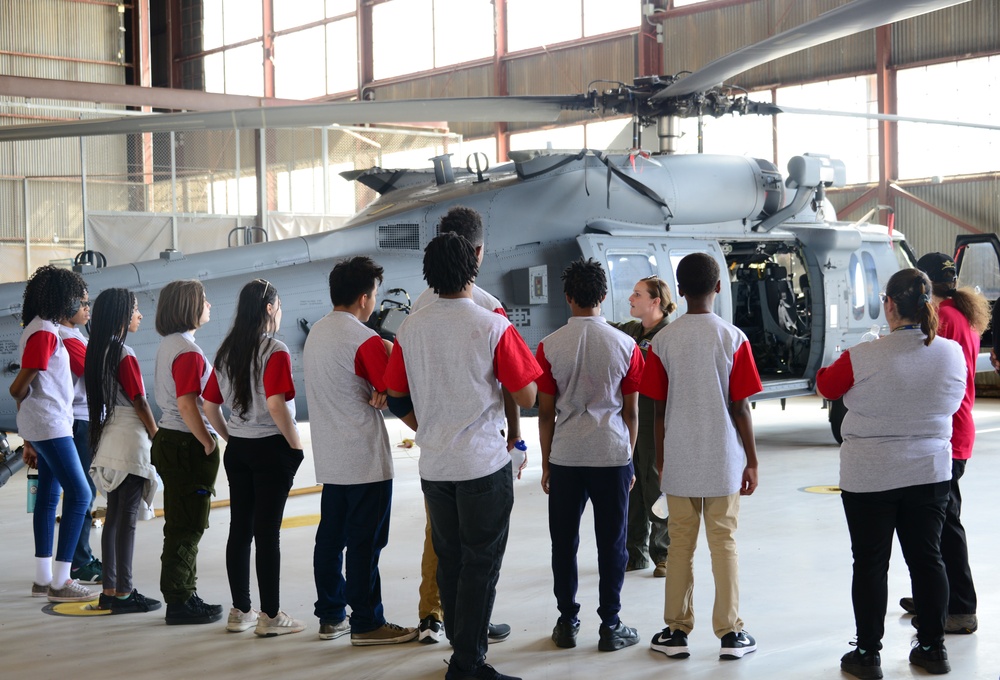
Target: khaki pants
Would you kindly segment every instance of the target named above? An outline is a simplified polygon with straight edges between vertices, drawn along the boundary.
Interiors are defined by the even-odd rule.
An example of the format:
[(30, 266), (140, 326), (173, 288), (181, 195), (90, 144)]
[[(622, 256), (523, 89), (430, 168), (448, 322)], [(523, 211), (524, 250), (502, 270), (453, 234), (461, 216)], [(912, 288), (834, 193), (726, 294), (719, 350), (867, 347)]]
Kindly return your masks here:
[(706, 535), (711, 556), (716, 592), (713, 614), (713, 626), (716, 636), (720, 638), (730, 632), (740, 632), (743, 628), (743, 623), (738, 614), (739, 604), (739, 583), (738, 556), (734, 535), (737, 528), (740, 498), (739, 493), (722, 497), (693, 498), (668, 495), (670, 547), (667, 559), (667, 573), (665, 587), (664, 622), (672, 630), (680, 630), (689, 635), (694, 627), (695, 619), (693, 607), (693, 558), (702, 515), (704, 519)]
[(432, 544), (430, 519), (425, 500), (425, 512), (426, 518), (425, 537), (421, 562), (421, 582), (419, 588), (419, 594), (418, 615), (421, 620), (428, 617), (433, 617), (440, 622), (444, 620), (437, 580), (438, 559)]

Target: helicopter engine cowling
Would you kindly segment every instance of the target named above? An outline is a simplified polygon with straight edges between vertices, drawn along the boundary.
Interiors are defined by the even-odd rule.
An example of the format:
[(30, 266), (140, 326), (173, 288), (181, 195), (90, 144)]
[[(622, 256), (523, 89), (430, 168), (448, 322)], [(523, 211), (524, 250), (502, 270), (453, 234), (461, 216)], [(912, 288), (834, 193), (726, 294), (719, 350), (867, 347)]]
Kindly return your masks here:
[(665, 172), (645, 172), (636, 175), (638, 179), (656, 191), (665, 199), (671, 214), (670, 222), (676, 224), (707, 224), (741, 220), (755, 221), (764, 218), (779, 210), (784, 200), (784, 187), (781, 176), (770, 162), (749, 157), (699, 154), (658, 157), (657, 162), (661, 163)]

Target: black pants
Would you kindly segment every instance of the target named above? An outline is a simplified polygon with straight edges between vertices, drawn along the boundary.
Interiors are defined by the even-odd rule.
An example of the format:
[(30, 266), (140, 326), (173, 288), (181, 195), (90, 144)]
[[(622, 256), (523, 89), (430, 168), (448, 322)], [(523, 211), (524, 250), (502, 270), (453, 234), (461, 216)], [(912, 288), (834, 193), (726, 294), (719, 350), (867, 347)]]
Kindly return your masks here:
[(129, 474), (116, 489), (108, 493), (107, 514), (102, 536), (102, 589), (107, 590), (113, 589), (118, 593), (131, 593), (133, 587), (132, 570), (137, 516), (146, 482), (144, 478)]
[(513, 504), (512, 470), (510, 463), (491, 475), (467, 481), (441, 482), (422, 479), (421, 484), (429, 510), (434, 550), (438, 557), (437, 577), (444, 614), (445, 632), (454, 647), (450, 665), (460, 671), (470, 674), (485, 664), (488, 626), (495, 598), (497, 584), (508, 537), (509, 519)]
[(220, 455), (218, 445), (210, 455), (206, 455), (203, 446), (192, 433), (160, 428), (154, 438), (151, 451), (151, 460), (163, 482), (164, 546), (161, 561), (160, 589), (167, 604), (184, 604), (196, 590), (198, 544), (207, 527), (214, 486), (220, 462)]
[(92, 511), (93, 502), (96, 498), (96, 488), (90, 474), (90, 468), (92, 461), (92, 455), (89, 445), (89, 421), (73, 420), (73, 438), (84, 474), (91, 491), (91, 499), (84, 516), (84, 520), (77, 545), (72, 560), (72, 569), (77, 569), (91, 562), (94, 558), (90, 544), (90, 536), (92, 524)]
[(961, 521), (962, 498), (959, 482), (965, 472), (967, 460), (952, 460), (952, 477), (941, 538), (941, 551), (948, 578), (949, 592), (948, 613), (955, 615), (968, 615), (977, 613), (977, 596), (970, 568), (966, 533)]
[(856, 622), (858, 647), (867, 650), (881, 650), (887, 604), (887, 576), (894, 532), (897, 536), (910, 573), (914, 598), (920, 623), (917, 638), (923, 646), (942, 641), (948, 594), (948, 583), (940, 548), (940, 538), (948, 497), (950, 481), (868, 493), (841, 492), (854, 555), (852, 594)]
[(274, 618), (279, 609), (280, 552), (279, 535), (284, 509), (294, 476), (304, 457), (302, 450), (291, 449), (282, 434), (255, 439), (231, 436), (226, 447), (224, 462), (230, 488), (231, 525), (226, 550), (226, 565), (234, 608), (245, 612), (251, 609), (250, 589), (250, 556), (251, 542), (256, 544), (256, 569), (260, 598), (260, 610)]
[(550, 535), (552, 544), (552, 568), (554, 580), (554, 592), (561, 618), (567, 622), (576, 622), (580, 606), (576, 599), (578, 584), (577, 555), (579, 544), (580, 521), (588, 500), (592, 501), (596, 544), (598, 549), (599, 601), (598, 613), (604, 626), (614, 627), (618, 624), (621, 605), (620, 593), (624, 582), (627, 554), (625, 546), (626, 536), (626, 522), (629, 506), (629, 487), (633, 474), (632, 463), (616, 467), (578, 467), (562, 466), (549, 463), (550, 489), (548, 501)]

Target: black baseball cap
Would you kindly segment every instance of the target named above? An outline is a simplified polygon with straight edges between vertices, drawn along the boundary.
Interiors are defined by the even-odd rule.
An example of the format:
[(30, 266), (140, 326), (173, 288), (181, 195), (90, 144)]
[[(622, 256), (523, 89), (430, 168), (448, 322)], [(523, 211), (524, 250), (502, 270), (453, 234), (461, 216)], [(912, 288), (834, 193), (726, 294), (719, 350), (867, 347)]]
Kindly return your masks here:
[(925, 254), (917, 262), (917, 268), (924, 272), (933, 283), (951, 283), (957, 281), (957, 271), (955, 263), (951, 256), (937, 252)]

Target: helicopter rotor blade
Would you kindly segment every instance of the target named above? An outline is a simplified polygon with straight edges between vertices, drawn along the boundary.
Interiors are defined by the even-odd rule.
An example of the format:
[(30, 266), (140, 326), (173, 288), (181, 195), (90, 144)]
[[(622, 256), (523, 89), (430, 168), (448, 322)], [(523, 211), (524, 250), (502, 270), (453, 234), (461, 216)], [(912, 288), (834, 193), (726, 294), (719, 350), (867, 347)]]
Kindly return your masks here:
[(63, 123), (51, 123), (0, 127), (0, 142), (39, 139), (172, 131), (319, 127), (339, 124), (447, 122), (555, 122), (563, 110), (589, 110), (593, 106), (589, 95), (556, 95), (552, 96), (520, 96), (400, 100), (373, 102), (333, 102), (234, 110), (155, 114)]
[(887, 114), (841, 111), (779, 106), (781, 105), (770, 105), (775, 109), (774, 113), (780, 113), (825, 116), (858, 118), (894, 122), (907, 122), (940, 125), (989, 130), (1000, 131), (1000, 124), (992, 124), (909, 116), (893, 114)]
[(829, 11), (810, 21), (719, 58), (653, 95), (649, 101), (653, 103), (673, 97), (680, 97), (711, 89), (740, 73), (778, 58), (846, 36), (962, 3), (969, 0), (857, 0)]

